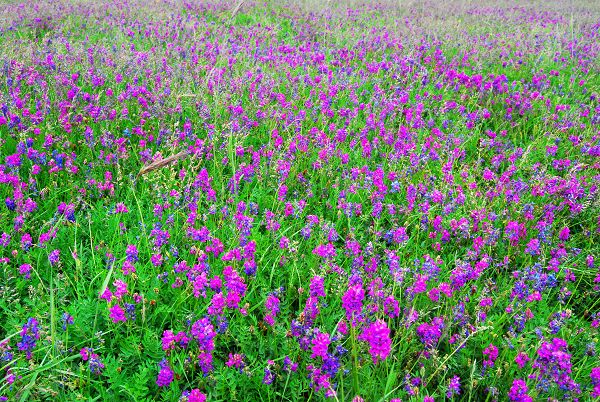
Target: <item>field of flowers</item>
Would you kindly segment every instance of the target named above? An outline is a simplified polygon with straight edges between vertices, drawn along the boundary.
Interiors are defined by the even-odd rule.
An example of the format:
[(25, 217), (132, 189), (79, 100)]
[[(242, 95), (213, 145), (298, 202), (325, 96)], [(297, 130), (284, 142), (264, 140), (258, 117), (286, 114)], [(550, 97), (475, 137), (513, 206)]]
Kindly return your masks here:
[(0, 10), (0, 400), (181, 401), (586, 401), (600, 398), (600, 5), (593, 1), (384, 1), (373, 3), (163, 0), (3, 1)]

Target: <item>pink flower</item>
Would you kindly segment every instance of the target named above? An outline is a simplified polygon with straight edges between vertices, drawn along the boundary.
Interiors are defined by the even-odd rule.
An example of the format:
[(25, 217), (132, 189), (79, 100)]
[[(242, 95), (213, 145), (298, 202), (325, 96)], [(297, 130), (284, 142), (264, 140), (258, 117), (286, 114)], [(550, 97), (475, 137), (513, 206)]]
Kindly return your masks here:
[(494, 363), (498, 356), (498, 348), (492, 344), (490, 344), (485, 350), (484, 348), (483, 354), (488, 357), (488, 359), (483, 361), (483, 366), (486, 367), (491, 367), (495, 364)]
[(567, 227), (563, 227), (559, 233), (559, 239), (562, 241), (567, 241), (570, 235), (570, 229)]
[(390, 330), (384, 320), (377, 320), (376, 322), (372, 323), (365, 328), (359, 337), (359, 339), (368, 342), (370, 347), (369, 352), (375, 364), (377, 364), (380, 359), (385, 361), (391, 350)]
[(516, 364), (520, 367), (518, 368), (523, 368), (527, 363), (530, 359), (528, 355), (526, 353), (522, 352), (521, 352), (516, 356), (515, 360)]
[(199, 389), (193, 389), (187, 396), (187, 402), (205, 402), (206, 400), (206, 395), (202, 393)]
[(355, 285), (349, 288), (343, 296), (342, 299), (342, 306), (345, 310), (347, 319), (351, 320), (353, 315), (359, 315), (362, 311), (362, 305), (365, 294), (364, 290), (360, 284), (359, 285)]
[(111, 306), (110, 310), (109, 318), (111, 318), (114, 323), (122, 321), (126, 321), (125, 311), (121, 308), (119, 304), (115, 304), (112, 308)]
[(331, 341), (330, 342), (329, 334), (325, 333), (319, 333), (312, 341), (312, 353), (311, 358), (321, 357), (324, 358), (327, 356), (327, 350), (329, 345)]
[(121, 300), (122, 297), (128, 293), (127, 288), (127, 284), (121, 280), (117, 280), (112, 284), (114, 285), (116, 289), (114, 293), (114, 296), (118, 299), (116, 300)]
[(159, 387), (168, 386), (173, 380), (174, 375), (172, 370), (169, 366), (166, 360), (163, 360), (160, 364), (160, 370), (157, 378), (156, 383)]
[(515, 402), (531, 402), (533, 399), (527, 394), (528, 388), (524, 380), (520, 379), (515, 379), (512, 386), (509, 391), (508, 395), (510, 401)]

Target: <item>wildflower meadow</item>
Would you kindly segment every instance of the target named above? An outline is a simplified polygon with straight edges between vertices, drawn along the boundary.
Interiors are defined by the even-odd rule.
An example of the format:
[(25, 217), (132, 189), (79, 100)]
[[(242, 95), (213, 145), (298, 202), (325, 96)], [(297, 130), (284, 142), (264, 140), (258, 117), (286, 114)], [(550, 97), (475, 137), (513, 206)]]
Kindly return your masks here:
[(513, 0), (245, 1), (157, 0), (0, 0), (0, 401), (38, 401), (406, 401), (600, 401), (600, 1)]

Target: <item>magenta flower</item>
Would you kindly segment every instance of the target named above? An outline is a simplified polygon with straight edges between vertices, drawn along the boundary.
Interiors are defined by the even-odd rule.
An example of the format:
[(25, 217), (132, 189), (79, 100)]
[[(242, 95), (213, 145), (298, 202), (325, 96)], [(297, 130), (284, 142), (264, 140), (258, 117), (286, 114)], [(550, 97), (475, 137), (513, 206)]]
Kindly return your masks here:
[(169, 386), (173, 380), (174, 374), (167, 361), (165, 359), (159, 363), (160, 365), (160, 370), (157, 377), (156, 384), (160, 387)]
[(437, 344), (442, 334), (442, 330), (445, 328), (443, 317), (434, 317), (431, 323), (432, 324), (424, 323), (418, 326), (416, 331), (422, 343), (427, 347), (431, 347)]
[(316, 247), (313, 251), (313, 254), (315, 254), (321, 257), (326, 259), (330, 259), (336, 256), (336, 250), (333, 244), (329, 243), (325, 245), (320, 245)]
[(525, 382), (521, 379), (515, 379), (509, 391), (508, 396), (510, 401), (515, 402), (531, 402), (534, 400), (527, 394), (528, 388)]
[(229, 358), (227, 362), (224, 364), (229, 367), (233, 367), (237, 369), (241, 372), (245, 365), (244, 360), (244, 355), (242, 354), (233, 354), (229, 353)]
[(390, 338), (390, 330), (388, 327), (386, 322), (382, 320), (378, 320), (375, 322), (370, 324), (364, 328), (358, 339), (368, 342), (370, 347), (369, 352), (375, 364), (376, 364), (381, 360), (385, 360), (391, 351), (391, 346), (392, 342)]
[(526, 354), (527, 353), (521, 352), (515, 357), (515, 361), (519, 367), (519, 368), (523, 368), (527, 363), (530, 359), (528, 355)]
[(320, 276), (314, 276), (311, 281), (309, 289), (310, 289), (310, 296), (315, 297), (325, 297), (324, 280), (324, 278)]
[(561, 390), (568, 390), (576, 393), (580, 393), (580, 387), (570, 376), (572, 369), (571, 356), (568, 352), (568, 345), (566, 341), (560, 338), (555, 338), (550, 342), (544, 342), (537, 352), (537, 357), (532, 367), (537, 370), (537, 374), (531, 375), (539, 381), (546, 381), (556, 384)]
[(116, 289), (114, 293), (114, 296), (118, 299), (116, 300), (121, 300), (123, 296), (127, 294), (128, 293), (127, 288), (127, 284), (121, 280), (117, 280), (112, 284), (114, 285)]
[(485, 348), (483, 352), (484, 356), (487, 356), (487, 359), (483, 361), (483, 366), (486, 367), (492, 367), (498, 356), (498, 348), (492, 344), (491, 344), (486, 348)]
[(274, 294), (270, 294), (267, 298), (265, 302), (266, 315), (264, 319), (268, 324), (272, 326), (274, 325), (274, 321), (280, 309), (279, 307), (280, 301)]
[(57, 250), (54, 250), (50, 253), (48, 258), (51, 266), (53, 266), (59, 263), (60, 259), (60, 250), (56, 249)]
[(365, 296), (365, 292), (361, 285), (357, 284), (358, 285), (351, 286), (345, 293), (342, 298), (342, 306), (345, 310), (347, 319), (351, 320), (353, 316), (358, 316), (362, 312), (363, 302)]
[(600, 398), (600, 367), (596, 367), (591, 370), (590, 376), (593, 388), (591, 395), (592, 398)]
[(190, 391), (184, 391), (182, 394), (182, 398), (179, 400), (190, 402), (205, 402), (207, 397), (198, 389), (194, 389)]
[(172, 330), (165, 330), (163, 333), (162, 340), (161, 338), (162, 347), (163, 351), (167, 351), (175, 347), (175, 336)]
[(538, 239), (536, 238), (532, 238), (527, 245), (525, 252), (532, 255), (539, 255), (540, 253), (540, 243)]
[(126, 317), (124, 311), (119, 304), (115, 304), (115, 305), (111, 307), (109, 311), (110, 311), (109, 318), (115, 323), (123, 321), (126, 321)]
[(460, 395), (460, 377), (458, 376), (453, 376), (449, 381), (448, 388), (446, 393), (446, 397), (450, 399), (451, 398), (452, 398), (456, 395)]
[(31, 274), (30, 273), (32, 266), (29, 264), (21, 264), (19, 268), (19, 273), (25, 277), (26, 279), (30, 279)]
[(327, 353), (328, 347), (331, 341), (328, 333), (318, 333), (312, 341), (312, 353), (311, 358), (322, 357), (323, 359), (327, 357)]

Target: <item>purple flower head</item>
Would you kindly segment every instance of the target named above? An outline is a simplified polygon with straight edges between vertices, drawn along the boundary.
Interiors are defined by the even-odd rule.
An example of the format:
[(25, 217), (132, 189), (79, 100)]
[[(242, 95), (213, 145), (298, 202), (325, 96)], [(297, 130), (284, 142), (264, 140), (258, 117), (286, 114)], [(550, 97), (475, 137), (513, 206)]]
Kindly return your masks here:
[(336, 250), (333, 244), (329, 243), (325, 245), (320, 245), (316, 247), (313, 251), (313, 254), (315, 254), (321, 257), (326, 259), (330, 259), (336, 256)]
[(116, 288), (113, 294), (117, 299), (117, 300), (121, 300), (123, 296), (127, 294), (128, 292), (127, 288), (127, 284), (121, 280), (117, 280), (112, 284)]
[(519, 367), (520, 368), (522, 369), (527, 363), (530, 359), (529, 356), (525, 353), (524, 352), (520, 352), (515, 358), (515, 361)]
[(17, 344), (18, 350), (26, 352), (26, 358), (29, 360), (32, 356), (32, 352), (36, 345), (36, 342), (40, 337), (38, 325), (38, 321), (33, 317), (28, 319), (27, 323), (23, 326), (20, 334), (22, 339)]
[(448, 388), (446, 393), (446, 397), (450, 399), (451, 398), (452, 398), (456, 395), (460, 395), (460, 377), (458, 376), (453, 376), (449, 381)]
[(264, 374), (262, 382), (264, 383), (262, 384), (268, 385), (272, 384), (275, 378), (275, 374), (271, 371), (270, 367), (266, 367), (264, 370)]
[(528, 388), (525, 382), (521, 379), (515, 379), (509, 391), (508, 396), (510, 401), (515, 402), (531, 402), (534, 400), (527, 394)]
[(32, 266), (29, 264), (21, 264), (19, 268), (19, 273), (25, 277), (26, 279), (30, 279), (31, 274), (30, 273)]
[(115, 323), (128, 320), (127, 319), (124, 311), (119, 304), (115, 304), (108, 310), (110, 311), (109, 318)]
[(431, 323), (432, 324), (424, 323), (417, 327), (417, 334), (423, 344), (427, 347), (431, 347), (435, 346), (438, 342), (442, 334), (443, 329), (445, 328), (443, 317), (434, 317)]
[(198, 342), (198, 345), (200, 349), (207, 352), (211, 352), (214, 348), (214, 338), (216, 335), (214, 328), (207, 316), (193, 323), (190, 333)]
[(274, 294), (270, 294), (267, 298), (265, 302), (265, 306), (266, 312), (265, 320), (270, 326), (274, 325), (274, 319), (276, 318), (277, 314), (280, 310), (279, 305), (280, 305), (280, 301)]
[(536, 238), (532, 238), (527, 245), (525, 252), (532, 255), (539, 255), (540, 253), (540, 241)]
[(365, 292), (361, 285), (357, 284), (348, 288), (342, 298), (342, 306), (345, 310), (347, 319), (351, 320), (353, 316), (356, 317), (362, 312), (363, 302), (365, 296)]
[(498, 356), (498, 348), (492, 344), (489, 345), (489, 346), (484, 349), (483, 354), (488, 358), (483, 361), (483, 366), (486, 367), (492, 367)]
[(92, 353), (89, 357), (89, 363), (88, 361), (89, 368), (91, 373), (95, 375), (100, 375), (105, 366), (104, 365), (101, 361), (99, 355), (95, 353)]
[(376, 364), (381, 360), (385, 360), (391, 351), (391, 346), (392, 342), (390, 338), (390, 330), (388, 327), (386, 322), (382, 320), (378, 320), (370, 324), (363, 329), (363, 331), (359, 337), (359, 340), (366, 341), (369, 345), (369, 352), (375, 364)]
[(325, 297), (324, 280), (324, 278), (320, 276), (314, 276), (311, 281), (309, 289), (310, 289), (310, 296), (315, 297)]
[(591, 395), (592, 398), (600, 398), (600, 367), (596, 367), (591, 370), (590, 376), (593, 388)]
[(190, 391), (183, 391), (182, 394), (181, 398), (178, 400), (181, 402), (206, 402), (206, 395), (202, 393), (199, 389), (194, 389)]
[(132, 244), (128, 244), (126, 248), (126, 260), (131, 263), (139, 261), (138, 260), (138, 250), (136, 246)]
[(560, 230), (559, 235), (559, 239), (564, 242), (565, 241), (567, 241), (570, 235), (570, 231), (569, 227), (564, 227)]
[(240, 374), (245, 366), (244, 359), (244, 355), (242, 354), (231, 354), (230, 352), (228, 361), (224, 364), (229, 367), (233, 367), (239, 370)]
[(72, 325), (74, 322), (74, 317), (69, 314), (65, 312), (62, 316), (61, 318), (62, 324), (62, 329), (65, 330), (66, 330), (68, 325)]
[(60, 260), (60, 250), (56, 249), (57, 250), (54, 250), (49, 254), (48, 259), (50, 263), (51, 266), (54, 266), (58, 264)]
[(328, 347), (331, 342), (329, 334), (325, 333), (318, 333), (312, 341), (312, 353), (311, 358), (321, 357), (326, 359)]
[(176, 338), (172, 330), (165, 330), (163, 333), (161, 341), (163, 351), (167, 352), (175, 347)]
[(533, 378), (538, 380), (538, 386), (543, 391), (548, 391), (551, 384), (555, 384), (562, 390), (569, 391), (575, 393), (580, 393), (580, 387), (570, 376), (572, 369), (571, 356), (568, 352), (568, 345), (566, 341), (560, 338), (555, 338), (550, 342), (544, 342), (537, 352), (537, 357), (533, 364), (533, 368), (537, 370), (537, 374), (533, 374)]
[(173, 380), (174, 374), (167, 361), (164, 359), (159, 363), (160, 369), (157, 377), (156, 384), (160, 387), (169, 386)]

